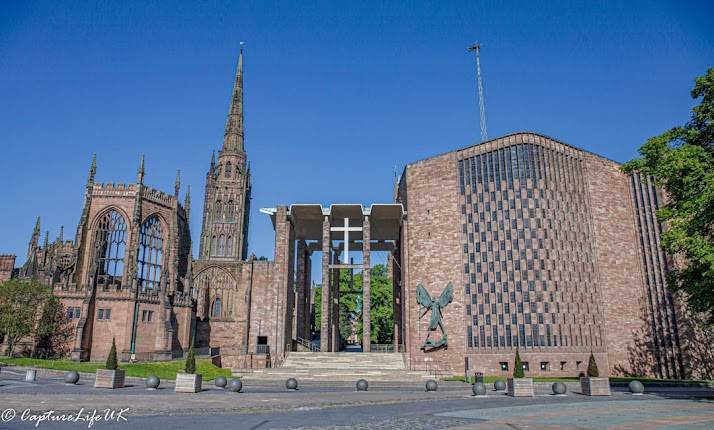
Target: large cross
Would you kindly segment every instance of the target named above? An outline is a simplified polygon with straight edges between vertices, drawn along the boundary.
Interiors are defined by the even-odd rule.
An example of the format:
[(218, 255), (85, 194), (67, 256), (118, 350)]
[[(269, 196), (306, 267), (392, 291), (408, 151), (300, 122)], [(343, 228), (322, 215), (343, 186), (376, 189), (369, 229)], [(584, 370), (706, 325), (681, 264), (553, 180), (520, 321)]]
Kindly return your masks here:
[(362, 227), (349, 227), (349, 218), (345, 217), (344, 220), (344, 227), (331, 227), (331, 231), (339, 231), (344, 232), (344, 241), (343, 264), (349, 264), (349, 231), (363, 231)]

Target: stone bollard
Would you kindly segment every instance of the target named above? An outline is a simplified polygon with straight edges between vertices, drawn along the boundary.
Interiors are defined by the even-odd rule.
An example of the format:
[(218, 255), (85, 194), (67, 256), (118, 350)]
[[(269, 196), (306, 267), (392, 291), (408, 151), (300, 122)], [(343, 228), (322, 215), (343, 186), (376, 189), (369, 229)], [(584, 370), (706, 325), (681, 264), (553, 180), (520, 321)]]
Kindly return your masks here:
[(288, 390), (297, 390), (298, 388), (298, 381), (294, 378), (289, 378), (286, 382), (286, 384), (285, 385)]
[(27, 382), (36, 382), (37, 370), (35, 369), (30, 369), (26, 371), (25, 380)]
[(552, 391), (554, 395), (559, 396), (564, 396), (567, 390), (567, 386), (564, 383), (560, 382), (556, 382), (552, 384)]
[(224, 389), (226, 386), (228, 382), (226, 378), (222, 376), (218, 376), (214, 381), (215, 386), (218, 388)]
[(236, 379), (234, 378), (229, 381), (227, 387), (226, 385), (226, 389), (232, 393), (240, 393), (243, 388), (243, 381), (242, 383), (240, 379)]
[(486, 386), (481, 382), (476, 382), (472, 387), (472, 391), (474, 396), (486, 396)]
[(505, 391), (506, 389), (506, 383), (502, 380), (496, 380), (494, 383), (494, 390), (497, 391)]
[(64, 378), (64, 383), (68, 385), (76, 385), (80, 378), (80, 376), (78, 372), (74, 370), (69, 370), (71, 371), (66, 372)]
[(356, 390), (359, 391), (368, 391), (368, 381), (364, 379), (359, 379), (356, 384)]
[(236, 378), (230, 380), (230, 382), (228, 382), (227, 387), (228, 391), (237, 393), (241, 392), (242, 388), (242, 382), (238, 379), (234, 379)]
[(633, 395), (642, 395), (644, 391), (644, 386), (640, 381), (634, 380), (628, 384), (628, 387), (630, 391)]
[(145, 383), (147, 390), (155, 390), (159, 387), (160, 383), (160, 379), (155, 375), (149, 375), (146, 380)]
[(436, 381), (432, 379), (431, 379), (427, 381), (425, 385), (425, 388), (427, 392), (437, 391), (438, 387), (438, 385)]

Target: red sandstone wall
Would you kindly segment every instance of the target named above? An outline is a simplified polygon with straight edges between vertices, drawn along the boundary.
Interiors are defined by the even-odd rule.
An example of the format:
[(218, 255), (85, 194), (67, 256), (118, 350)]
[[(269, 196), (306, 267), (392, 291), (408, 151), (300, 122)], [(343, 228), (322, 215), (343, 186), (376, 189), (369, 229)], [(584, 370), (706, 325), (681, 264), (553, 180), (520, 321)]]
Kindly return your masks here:
[(16, 257), (15, 255), (0, 255), (0, 283), (7, 281), (11, 278), (15, 263)]
[(628, 178), (619, 169), (617, 164), (592, 155), (586, 154), (586, 165), (591, 203), (600, 289), (610, 372), (617, 373), (618, 366), (629, 369), (629, 349), (634, 347), (633, 340), (634, 335), (643, 328), (642, 314), (644, 301), (640, 262), (638, 251), (638, 238), (635, 228)]
[(276, 344), (276, 336), (278, 332), (277, 304), (276, 299), (278, 292), (274, 277), (275, 265), (273, 261), (254, 261), (253, 270), (250, 321), (249, 344), (249, 351), (253, 353), (256, 349), (258, 336), (267, 336), (271, 350), (275, 350)]
[[(411, 365), (418, 368), (428, 367), (462, 369), (466, 343), (464, 318), (465, 312), (463, 277), (463, 264), (461, 260), (460, 215), (458, 204), (458, 192), (456, 154), (451, 153), (409, 165), (406, 170), (408, 231), (406, 240), (408, 273), (404, 289), (406, 346)], [(416, 285), (422, 283), (433, 298), (438, 297), (449, 281), (454, 285), (454, 301), (444, 310), (444, 320), (448, 336), (448, 350), (444, 349), (435, 352), (425, 353), (420, 348), (427, 336), (429, 315), (417, 321), (420, 311), (415, 298)], [(437, 341), (440, 333), (438, 329), (431, 335)]]
[(192, 309), (187, 307), (177, 307), (173, 309), (175, 316), (175, 320), (176, 324), (174, 328), (174, 337), (172, 347), (172, 351), (187, 351), (190, 345), (191, 325), (193, 314)]
[[(91, 341), (91, 361), (100, 361), (105, 360), (111, 347), (113, 337), (115, 340), (118, 354), (123, 351), (129, 351), (129, 339), (126, 328), (128, 327), (130, 334), (131, 326), (131, 317), (133, 313), (133, 306), (131, 302), (122, 300), (120, 301), (97, 299), (95, 307), (93, 331)], [(96, 311), (101, 308), (111, 308), (111, 316), (110, 320), (97, 320)]]
[[(165, 325), (163, 320), (161, 320), (162, 312), (162, 304), (154, 304), (140, 303), (137, 316), (136, 349), (137, 356), (141, 357), (142, 355), (149, 354), (158, 350), (156, 343), (157, 335), (165, 331)], [(142, 321), (143, 311), (153, 311), (152, 321)], [(133, 304), (131, 304), (127, 325), (131, 329), (133, 314)], [(130, 344), (127, 344), (125, 351), (129, 351)], [(127, 340), (130, 339), (131, 333), (129, 329)]]

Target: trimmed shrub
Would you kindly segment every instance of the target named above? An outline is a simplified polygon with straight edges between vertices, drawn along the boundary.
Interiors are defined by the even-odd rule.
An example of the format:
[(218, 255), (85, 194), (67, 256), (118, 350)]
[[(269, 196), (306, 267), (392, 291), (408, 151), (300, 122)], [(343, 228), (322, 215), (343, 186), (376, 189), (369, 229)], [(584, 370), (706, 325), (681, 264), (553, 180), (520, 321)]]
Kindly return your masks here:
[(108, 356), (105, 365), (106, 369), (111, 370), (115, 370), (118, 368), (118, 364), (116, 350), (115, 340), (113, 337), (112, 341), (112, 345)]
[(595, 377), (593, 378), (599, 377), (599, 372), (593, 353), (591, 352), (589, 359), (589, 361), (587, 371), (587, 376), (590, 377)]
[(185, 373), (192, 374), (194, 374), (196, 370), (196, 365), (194, 351), (193, 347), (192, 345), (189, 349), (186, 359), (185, 366)]
[(516, 378), (524, 378), (524, 373), (523, 366), (519, 353), (518, 349), (516, 352), (514, 363), (513, 377)]

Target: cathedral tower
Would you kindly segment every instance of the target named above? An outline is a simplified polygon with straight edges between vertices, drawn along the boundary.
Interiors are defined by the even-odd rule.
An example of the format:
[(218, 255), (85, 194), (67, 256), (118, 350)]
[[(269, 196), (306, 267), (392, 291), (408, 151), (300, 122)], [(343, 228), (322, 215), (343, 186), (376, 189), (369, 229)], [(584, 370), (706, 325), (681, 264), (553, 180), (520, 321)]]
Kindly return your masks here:
[(241, 48), (224, 135), (223, 144), (217, 160), (212, 156), (206, 179), (205, 196), (199, 259), (219, 261), (240, 261), (246, 259), (249, 206), (251, 189), (250, 173), (244, 148), (243, 83), (243, 52)]

